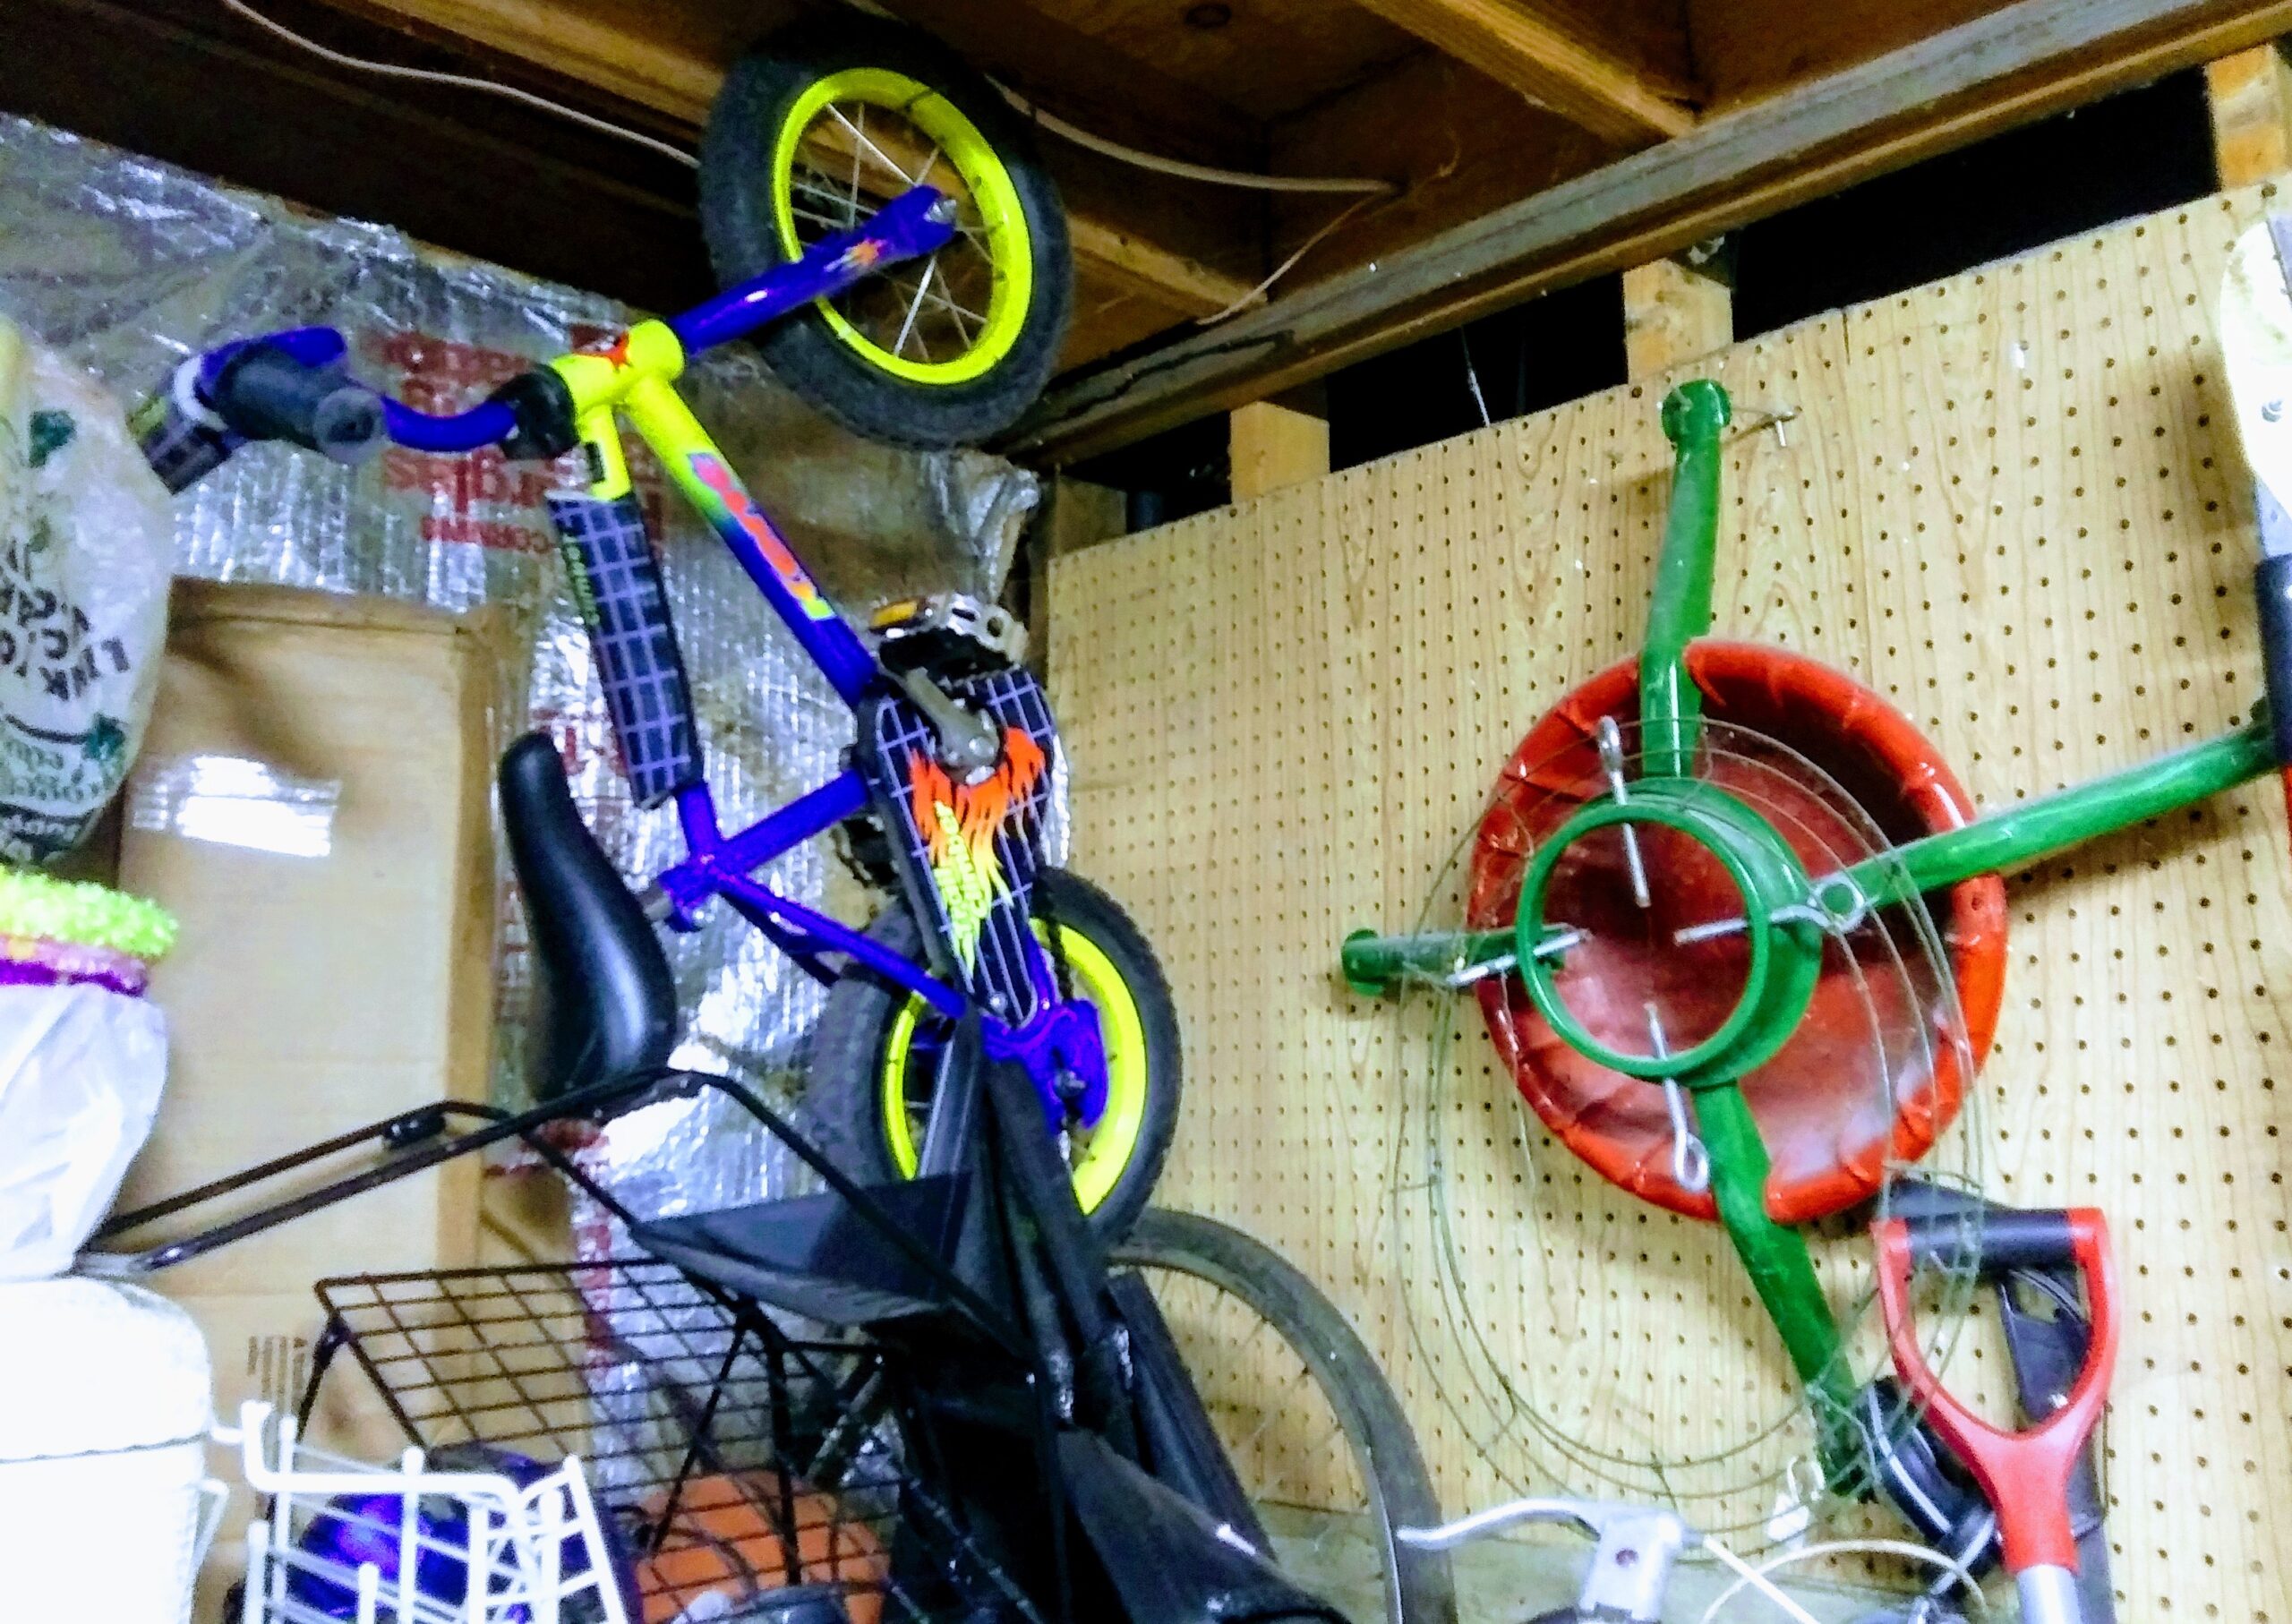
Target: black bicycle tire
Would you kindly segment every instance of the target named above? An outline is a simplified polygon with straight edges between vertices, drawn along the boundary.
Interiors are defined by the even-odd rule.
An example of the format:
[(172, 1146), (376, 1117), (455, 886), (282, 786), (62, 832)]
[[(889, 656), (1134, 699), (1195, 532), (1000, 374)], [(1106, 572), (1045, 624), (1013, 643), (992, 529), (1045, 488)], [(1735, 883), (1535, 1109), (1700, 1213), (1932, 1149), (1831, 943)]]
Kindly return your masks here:
[(891, 68), (930, 87), (959, 109), (995, 149), (1017, 191), (1029, 233), (1034, 292), (1013, 350), (978, 379), (950, 385), (921, 385), (894, 378), (854, 351), (809, 307), (759, 332), (753, 341), (770, 369), (822, 414), (852, 432), (885, 442), (923, 449), (982, 443), (1009, 426), (1034, 400), (1057, 363), (1072, 304), (1073, 269), (1065, 215), (1055, 184), (1037, 156), (1028, 126), (984, 78), (928, 37), (902, 25), (842, 11), (804, 18), (770, 35), (732, 64), (712, 107), (699, 152), (699, 203), (704, 235), (719, 284), (730, 287), (787, 260), (772, 212), (770, 179), (756, 155), (770, 152), (789, 109), (804, 90), (827, 73), (859, 65)]
[[(1148, 1105), (1137, 1144), (1111, 1192), (1089, 1217), (1096, 1234), (1108, 1241), (1123, 1234), (1149, 1202), (1175, 1136), (1183, 1094), (1183, 1064), (1177, 1019), (1166, 981), (1149, 944), (1121, 906), (1096, 885), (1064, 869), (1040, 870), (1035, 883), (1048, 893), (1050, 914), (1063, 929), (1074, 929), (1108, 954), (1129, 988), (1146, 1033)], [(857, 966), (836, 981), (814, 1031), (803, 1098), (815, 1142), (837, 1167), (862, 1184), (889, 1184), (900, 1176), (882, 1133), (878, 1086), (885, 1043), (892, 1021), (909, 995), (889, 980)], [(911, 962), (923, 962), (923, 931), (903, 902), (886, 909), (868, 928), (868, 937)]]
[(1313, 1375), (1346, 1436), (1381, 1525), (1388, 1563), (1388, 1624), (1456, 1624), (1457, 1608), (1452, 1570), (1446, 1554), (1402, 1546), (1392, 1535), (1396, 1527), (1432, 1526), (1441, 1521), (1438, 1502), (1413, 1431), (1389, 1383), (1346, 1317), (1301, 1271), (1253, 1236), (1213, 1218), (1161, 1209), (1148, 1209), (1109, 1252), (1111, 1267), (1168, 1267), (1209, 1281), (1248, 1305), (1282, 1338)]

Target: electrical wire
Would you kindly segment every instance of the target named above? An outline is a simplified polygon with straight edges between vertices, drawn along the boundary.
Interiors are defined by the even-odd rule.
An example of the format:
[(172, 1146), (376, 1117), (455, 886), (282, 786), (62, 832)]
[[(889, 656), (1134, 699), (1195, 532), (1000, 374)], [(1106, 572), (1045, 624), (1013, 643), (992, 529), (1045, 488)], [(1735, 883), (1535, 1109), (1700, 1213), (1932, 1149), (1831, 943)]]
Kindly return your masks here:
[[(1398, 192), (1397, 183), (1370, 178), (1300, 177), (1251, 174), (1160, 157), (1094, 134), (1043, 110), (999, 82), (995, 87), (1022, 114), (1051, 133), (1094, 152), (1148, 170), (1202, 183), (1281, 192), (1363, 194), (1311, 235), (1264, 279), (1221, 310), (1196, 320), (1198, 325), (1212, 325), (1263, 301), (1270, 290), (1310, 252), (1368, 202)], [(478, 76), (379, 61), (335, 49), (287, 27), (243, 0), (218, 0), (225, 9), (286, 42), (334, 64), (376, 76), (473, 90), (513, 100), (651, 150), (688, 167), (698, 167), (698, 158), (676, 145), (522, 88)]]
[(697, 167), (697, 157), (673, 144), (518, 87), (476, 76), (389, 63), (347, 54), (320, 43), (272, 19), (244, 0), (218, 0), (224, 8), (276, 37), (337, 65), (383, 77), (471, 89), (497, 95), (556, 115), (593, 130), (639, 145), (689, 167)]
[[(477, 76), (389, 63), (353, 55), (325, 45), (271, 18), (244, 0), (218, 0), (224, 8), (279, 38), (334, 64), (378, 76), (469, 89), (497, 95), (559, 115), (584, 126), (639, 145), (690, 167), (698, 166), (695, 155), (675, 145), (523, 88)], [(1397, 183), (1375, 178), (1285, 176), (1243, 172), (1162, 157), (1093, 133), (1041, 108), (1009, 87), (996, 81), (996, 88), (1020, 113), (1045, 130), (1086, 150), (1147, 170), (1207, 184), (1279, 192), (1390, 195), (1400, 190)]]
[(1364, 177), (1298, 177), (1243, 172), (1167, 158), (1120, 143), (1082, 129), (1042, 108), (1007, 85), (990, 81), (1014, 109), (1049, 133), (1108, 158), (1153, 172), (1205, 184), (1282, 193), (1360, 194), (1353, 202), (1309, 236), (1262, 280), (1221, 309), (1195, 320), (1195, 326), (1210, 327), (1263, 302), (1271, 289), (1310, 252), (1369, 202), (1396, 195), (1403, 189), (1395, 182)]
[(1211, 184), (1277, 192), (1393, 195), (1401, 189), (1396, 182), (1369, 177), (1304, 177), (1239, 171), (1164, 157), (1131, 147), (1084, 130), (1040, 107), (1007, 85), (991, 81), (1013, 108), (1043, 129), (1088, 150), (1147, 170)]
[(1263, 279), (1220, 310), (1195, 320), (1196, 326), (1212, 326), (1263, 301), (1270, 288), (1296, 267), (1302, 258), (1364, 207), (1380, 200), (1373, 196), (1363, 196), (1353, 202), (1309, 236)]
[(1484, 428), (1491, 426), (1492, 419), (1471, 351), (1467, 329), (1460, 328), (1457, 329), (1465, 366), (1467, 387)]
[(1818, 1624), (1812, 1615), (1770, 1580), (1763, 1571), (1749, 1565), (1726, 1546), (1706, 1536), (1701, 1543), (1703, 1548), (1740, 1576), (1705, 1615), (1704, 1624), (1707, 1624), (1721, 1604), (1749, 1585), (1800, 1624)]
[[(1988, 1617), (1990, 1605), (1964, 1561), (1941, 1551), (1904, 1541), (1883, 1539), (1853, 1539), (1820, 1543), (1778, 1554), (1753, 1567), (1708, 1538), (1704, 1544), (1740, 1576), (1710, 1603), (1698, 1623), (1711, 1624), (1728, 1603), (1748, 1586), (1757, 1586), (1772, 1600), (1782, 1595), (1767, 1577), (1786, 1567), (1821, 1557), (1847, 1554), (1888, 1555), (1920, 1561), (1946, 1569), (1982, 1616)], [(1808, 1616), (1793, 1603), (1784, 1600), (1783, 1604), (1801, 1620)]]

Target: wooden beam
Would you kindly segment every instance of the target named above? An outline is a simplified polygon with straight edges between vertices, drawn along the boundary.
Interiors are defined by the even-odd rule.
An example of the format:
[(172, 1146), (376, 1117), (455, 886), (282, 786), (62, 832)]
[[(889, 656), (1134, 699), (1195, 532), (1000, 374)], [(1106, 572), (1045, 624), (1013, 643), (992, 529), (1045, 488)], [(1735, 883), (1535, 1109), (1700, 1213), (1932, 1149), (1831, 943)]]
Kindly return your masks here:
[[(407, 28), (425, 38), (469, 43), (638, 106), (696, 131), (703, 124), (730, 59), (749, 30), (761, 30), (776, 19), (770, 12), (746, 23), (739, 38), (682, 25), (696, 10), (688, 5), (652, 6), (626, 0), (327, 0), (339, 9)], [(1144, 236), (1126, 220), (1070, 205), (1070, 232), (1079, 272), (1099, 271), (1179, 315), (1208, 314), (1223, 309), (1248, 290), (1251, 282)]]
[(2224, 190), (2264, 181), (2292, 171), (2292, 69), (2288, 69), (2283, 41), (2272, 41), (2207, 64), (2207, 87), (2212, 118), (2219, 184)]
[(958, 48), (963, 58), (1048, 110), (1101, 135), (1139, 146), (1162, 155), (1239, 169), (1261, 167), (1264, 129), (1238, 108), (1034, 6), (1008, 0), (983, 5), (977, 0), (888, 0), (888, 10)]
[[(650, 6), (604, 0), (325, 0), (339, 10), (400, 28), (429, 40), (472, 45), (666, 116), (674, 124), (695, 127), (704, 123), (731, 48), (668, 24), (693, 8), (681, 5)], [(758, 32), (789, 15), (793, 8), (780, 5), (746, 25)]]
[[(1332, 233), (1323, 230), (1347, 201), (1312, 194), (1271, 197), (1271, 262), (1278, 264), (1315, 238), (1279, 288), (1304, 287), (1597, 168), (1616, 156), (1607, 142), (1441, 52), (1415, 50), (1395, 65), (1270, 128), (1269, 168), (1281, 174), (1375, 175), (1399, 183), (1400, 192), (1354, 214)], [(1441, 108), (1437, 121), (1422, 115), (1428, 106)]]
[(1087, 264), (1111, 280), (1180, 315), (1207, 315), (1225, 310), (1245, 299), (1253, 285), (1248, 280), (1163, 247), (1100, 217), (1069, 213), (1069, 242), (1078, 265)]
[[(1141, 295), (1180, 312), (1223, 310), (1247, 296), (1253, 285), (1245, 279), (1184, 258), (1134, 233), (1108, 224), (1103, 217), (1087, 212), (1069, 217), (1070, 248), (1079, 262), (1090, 264), (1130, 293)], [(857, 136), (840, 123), (817, 129), (806, 141), (812, 161), (838, 174), (851, 164), (858, 150)], [(910, 140), (877, 130), (870, 140), (902, 174), (929, 179), (925, 167), (935, 159), (919, 137)], [(863, 185), (876, 202), (888, 201), (890, 189), (905, 182), (891, 181), (881, 164), (870, 165)]]
[(1055, 387), (1005, 441), (1005, 449), (1053, 462), (1095, 454), (1209, 412), (1228, 409), (1548, 290), (1646, 262), (1765, 216), (1940, 151), (2292, 30), (2292, 0), (2021, 0), (2018, 4), (1763, 103), (1706, 122), (1694, 131), (1184, 338), (1083, 373)]
[(1616, 146), (1630, 150), (1684, 133), (1697, 123), (1682, 87), (1658, 84), (1646, 69), (1611, 51), (1597, 40), (1516, 0), (1355, 0), (1368, 9)]
[(1627, 377), (1634, 380), (1651, 377), (1727, 347), (1733, 340), (1731, 287), (1720, 277), (1676, 255), (1625, 270), (1622, 278)]
[(1267, 400), (1245, 404), (1233, 411), (1229, 420), (1229, 472), (1231, 498), (1237, 502), (1251, 500), (1266, 492), (1328, 474), (1330, 466), (1330, 430), (1325, 418)]

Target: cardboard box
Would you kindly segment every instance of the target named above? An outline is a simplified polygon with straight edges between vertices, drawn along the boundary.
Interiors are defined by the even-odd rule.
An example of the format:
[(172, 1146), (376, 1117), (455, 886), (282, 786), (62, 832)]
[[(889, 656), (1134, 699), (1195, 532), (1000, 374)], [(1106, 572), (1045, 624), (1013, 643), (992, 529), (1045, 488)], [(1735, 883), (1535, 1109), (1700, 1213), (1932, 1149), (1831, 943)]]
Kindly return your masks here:
[[(183, 921), (178, 947), (154, 972), (150, 993), (171, 1024), (170, 1073), (158, 1123), (120, 1200), (124, 1210), (436, 1099), (486, 1098), (492, 1043), (495, 868), (491, 801), (493, 729), (500, 710), (507, 645), (494, 615), (459, 619), (386, 601), (180, 580), (153, 721), (130, 785), (119, 850), (119, 885), (167, 905)], [(311, 1284), (323, 1276), (459, 1267), (477, 1260), (481, 1167), (468, 1158), (307, 1216), (149, 1279), (201, 1321), (216, 1369), (218, 1415), (234, 1422), (243, 1398), (295, 1403), (322, 1321)], [(346, 1358), (329, 1376), (313, 1436), (329, 1446), (387, 1460), (406, 1442)], [(167, 1237), (268, 1204), (316, 1182), (304, 1177), (225, 1199), (159, 1227)], [(210, 1562), (201, 1604), (235, 1573), (235, 1518)]]

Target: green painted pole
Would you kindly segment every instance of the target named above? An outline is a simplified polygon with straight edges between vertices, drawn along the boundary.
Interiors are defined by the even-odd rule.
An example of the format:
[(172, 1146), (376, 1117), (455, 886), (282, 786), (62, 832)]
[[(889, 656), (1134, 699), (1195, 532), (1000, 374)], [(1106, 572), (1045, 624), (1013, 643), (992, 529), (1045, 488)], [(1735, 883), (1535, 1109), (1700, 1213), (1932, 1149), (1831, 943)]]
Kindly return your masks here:
[(1700, 697), (1684, 666), (1687, 646), (1710, 629), (1719, 490), (1720, 434), (1732, 418), (1729, 398), (1721, 385), (1701, 379), (1674, 389), (1662, 404), (1661, 424), (1676, 451), (1673, 489), (1654, 582), (1639, 671), (1644, 775), (1681, 778), (1690, 774), (1699, 733)]
[(1755, 1120), (1738, 1086), (1728, 1082), (1693, 1090), (1697, 1130), (1709, 1158), (1713, 1192), (1722, 1221), (1807, 1393), (1816, 1423), (1817, 1444), (1826, 1476), (1835, 1488), (1856, 1482), (1863, 1466), (1862, 1449), (1851, 1419), (1855, 1393), (1834, 1314), (1815, 1272), (1806, 1241), (1797, 1230), (1775, 1222), (1766, 1209), (1766, 1184), (1772, 1166)]
[(1499, 963), (1509, 963), (1516, 936), (1509, 925), (1503, 929), (1480, 932), (1441, 932), (1413, 936), (1381, 936), (1365, 929), (1352, 934), (1340, 946), (1342, 976), (1354, 991), (1367, 997), (1380, 995), (1410, 976), (1442, 978), (1474, 970), (1490, 970)]
[[(1843, 876), (1875, 907), (1893, 903), (1980, 875), (2014, 871), (2050, 854), (2203, 800), (2279, 768), (2271, 721), (2259, 714), (2243, 729), (2043, 798), (2004, 808), (1957, 830), (1931, 834), (1848, 868)], [(1817, 894), (1836, 881), (1817, 881)], [(1824, 897), (1827, 906), (1847, 899)]]

